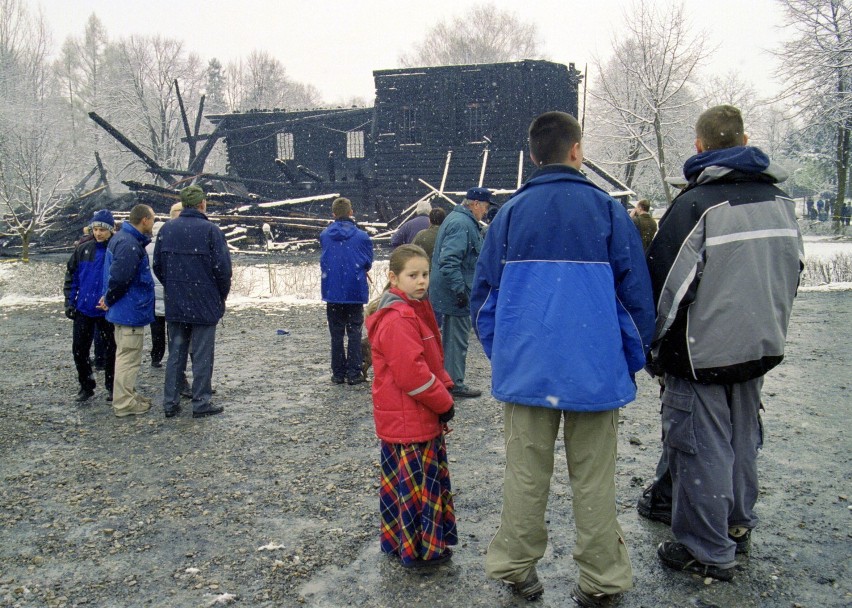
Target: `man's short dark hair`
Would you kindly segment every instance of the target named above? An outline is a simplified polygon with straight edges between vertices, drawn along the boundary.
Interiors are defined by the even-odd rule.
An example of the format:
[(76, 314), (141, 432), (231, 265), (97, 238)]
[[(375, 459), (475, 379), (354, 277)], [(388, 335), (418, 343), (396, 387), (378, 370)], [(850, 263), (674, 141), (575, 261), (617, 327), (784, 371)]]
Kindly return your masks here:
[(445, 210), (439, 207), (435, 207), (430, 211), (429, 216), (430, 224), (436, 226), (440, 226), (443, 222), (446, 216)]
[(636, 207), (641, 210), (646, 212), (650, 211), (650, 202), (646, 199), (641, 199), (636, 203)]
[(131, 210), (128, 217), (129, 224), (136, 226), (144, 219), (154, 217), (154, 212), (150, 206), (143, 204), (136, 204)]
[(563, 162), (574, 145), (582, 140), (582, 131), (579, 123), (574, 117), (567, 113), (554, 111), (542, 114), (534, 119), (529, 128), (529, 142), (531, 155), (541, 164), (550, 164)]
[(728, 148), (745, 145), (744, 126), (741, 110), (731, 105), (718, 105), (705, 110), (698, 118), (695, 128), (697, 138), (702, 142), (705, 150), (711, 150)]
[(332, 213), (335, 218), (348, 217), (352, 216), (352, 207), (351, 202), (348, 198), (340, 197), (333, 201), (332, 206)]

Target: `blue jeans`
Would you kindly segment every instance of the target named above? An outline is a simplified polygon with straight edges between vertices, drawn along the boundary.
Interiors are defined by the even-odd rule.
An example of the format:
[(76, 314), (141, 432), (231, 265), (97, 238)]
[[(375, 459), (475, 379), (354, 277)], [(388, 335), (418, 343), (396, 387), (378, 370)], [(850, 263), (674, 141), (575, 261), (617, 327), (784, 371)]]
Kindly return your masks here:
[[(331, 362), (332, 374), (334, 378), (353, 380), (361, 376), (362, 369), (361, 337), (363, 321), (363, 305), (348, 303), (344, 304), (334, 303), (327, 303), (327, 318), (331, 339)], [(344, 347), (344, 336), (348, 337), (348, 345)]]
[(470, 315), (458, 316), (444, 314), (441, 327), (444, 351), (444, 361), (445, 369), (457, 387), (465, 387), (466, 359), (470, 333), (472, 324)]
[(169, 348), (168, 361), (166, 365), (163, 406), (166, 411), (176, 408), (180, 402), (180, 392), (184, 382), (187, 359), (191, 346), (192, 352), (192, 403), (193, 411), (201, 411), (209, 405), (212, 393), (212, 376), (216, 325), (206, 325), (192, 324), (168, 321)]

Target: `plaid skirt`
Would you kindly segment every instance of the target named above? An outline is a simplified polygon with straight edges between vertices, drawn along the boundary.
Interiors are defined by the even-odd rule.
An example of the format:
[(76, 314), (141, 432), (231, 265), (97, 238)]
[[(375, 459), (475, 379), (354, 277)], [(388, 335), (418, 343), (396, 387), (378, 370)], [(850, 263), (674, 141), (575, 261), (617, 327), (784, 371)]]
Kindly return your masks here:
[(380, 504), (381, 524), (380, 543), (382, 552), (397, 555), (405, 566), (419, 560), (436, 559), (444, 553), (448, 545), (455, 545), (458, 541), (445, 444), (443, 434), (427, 442), (411, 444), (397, 444), (381, 441), (381, 471)]

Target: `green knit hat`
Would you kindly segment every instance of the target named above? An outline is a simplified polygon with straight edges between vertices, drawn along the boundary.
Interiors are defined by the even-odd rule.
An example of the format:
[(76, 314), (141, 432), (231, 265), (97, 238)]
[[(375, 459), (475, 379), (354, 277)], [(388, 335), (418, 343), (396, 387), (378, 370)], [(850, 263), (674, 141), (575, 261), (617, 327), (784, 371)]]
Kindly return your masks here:
[(191, 207), (193, 208), (198, 207), (205, 197), (204, 191), (198, 185), (192, 185), (185, 188), (180, 191), (180, 198), (184, 207)]

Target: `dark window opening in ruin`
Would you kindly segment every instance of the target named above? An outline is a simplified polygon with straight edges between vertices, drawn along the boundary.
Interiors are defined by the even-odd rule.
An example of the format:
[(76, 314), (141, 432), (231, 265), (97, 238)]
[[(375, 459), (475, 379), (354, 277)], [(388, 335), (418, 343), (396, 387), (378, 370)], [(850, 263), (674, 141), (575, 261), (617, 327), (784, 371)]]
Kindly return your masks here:
[(294, 140), (293, 133), (287, 133), (279, 132), (277, 135), (277, 158), (284, 160), (295, 160), (294, 147)]
[(412, 106), (401, 106), (401, 119), (399, 133), (399, 142), (404, 145), (418, 144), (422, 143), (420, 126), (417, 108)]
[(351, 131), (346, 133), (346, 138), (347, 158), (365, 158), (364, 131)]
[(484, 137), (488, 135), (489, 125), (489, 104), (481, 102), (473, 102), (466, 105), (467, 141), (471, 143), (480, 143), (484, 141)]

